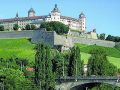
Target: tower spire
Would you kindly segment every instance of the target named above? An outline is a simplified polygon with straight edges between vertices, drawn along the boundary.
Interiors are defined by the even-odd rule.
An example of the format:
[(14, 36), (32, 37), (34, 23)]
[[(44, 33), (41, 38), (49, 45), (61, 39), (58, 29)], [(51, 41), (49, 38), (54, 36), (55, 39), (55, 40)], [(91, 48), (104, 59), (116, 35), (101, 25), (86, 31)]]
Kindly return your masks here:
[(16, 16), (17, 19), (19, 16), (17, 11)]
[(57, 4), (55, 4), (55, 8), (57, 8)]
[(55, 6), (53, 10), (51, 11), (54, 12), (60, 12), (57, 6), (57, 4), (55, 4)]

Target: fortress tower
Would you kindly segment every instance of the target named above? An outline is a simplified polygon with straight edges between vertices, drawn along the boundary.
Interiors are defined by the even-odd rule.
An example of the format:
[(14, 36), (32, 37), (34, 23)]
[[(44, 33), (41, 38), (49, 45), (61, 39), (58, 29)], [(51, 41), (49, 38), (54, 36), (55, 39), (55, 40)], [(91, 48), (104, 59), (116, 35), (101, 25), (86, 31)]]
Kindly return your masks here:
[(81, 12), (81, 15), (80, 13), (79, 18), (80, 28), (82, 32), (85, 32), (86, 28), (86, 18), (83, 12)]
[(52, 9), (50, 16), (51, 14), (51, 21), (60, 21), (60, 14), (61, 14), (57, 6), (57, 4), (55, 4), (55, 6), (53, 10)]
[(34, 17), (35, 16), (35, 12), (33, 8), (29, 8), (31, 9), (28, 11), (28, 17)]

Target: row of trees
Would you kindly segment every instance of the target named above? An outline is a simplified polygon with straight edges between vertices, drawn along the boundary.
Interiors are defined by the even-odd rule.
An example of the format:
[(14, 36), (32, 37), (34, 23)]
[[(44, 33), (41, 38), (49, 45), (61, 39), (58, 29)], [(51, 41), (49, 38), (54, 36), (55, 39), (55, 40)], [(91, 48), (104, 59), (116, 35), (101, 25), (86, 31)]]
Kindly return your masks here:
[[(52, 53), (52, 49), (48, 46), (44, 44), (38, 44), (36, 50), (37, 48), (35, 63), (35, 78), (37, 86), (42, 90), (53, 90), (55, 86), (55, 78), (63, 77), (68, 76), (83, 76), (84, 74), (84, 63), (81, 59), (80, 51), (79, 47), (76, 46), (70, 49), (70, 51), (66, 53), (55, 52), (55, 54)], [(96, 50), (92, 50), (90, 54), (91, 54), (91, 56), (88, 61), (88, 68), (87, 75), (89, 76), (93, 75), (102, 76), (112, 76), (117, 75), (118, 69), (117, 71), (117, 67), (116, 67), (107, 60), (107, 57), (105, 51), (101, 49), (94, 49)], [(51, 56), (54, 55), (54, 57)]]
[[(69, 27), (64, 24), (60, 22), (54, 21), (50, 22), (42, 22), (40, 26), (40, 28), (46, 28), (47, 31), (54, 31), (58, 34), (62, 35), (63, 34), (67, 34), (69, 30)], [(19, 28), (23, 30), (32, 30), (37, 29), (35, 25), (31, 24), (27, 24), (24, 28), (21, 28), (18, 24), (14, 24), (13, 26), (13, 30), (16, 30), (16, 32)], [(4, 31), (4, 29), (5, 31), (4, 26), (0, 26), (0, 31)]]
[(11, 59), (6, 59), (0, 58), (0, 90), (37, 90), (33, 81), (31, 81), (27, 78), (26, 77), (26, 68), (28, 65), (28, 60), (24, 59), (16, 58), (17, 59), (9, 58)]
[[(26, 27), (21, 29), (26, 30), (32, 30), (36, 29), (36, 26), (32, 24), (33, 25), (28, 24), (25, 26)], [(17, 24), (14, 24), (13, 29), (15, 30), (17, 30), (21, 27)]]
[(41, 23), (40, 28), (46, 28), (47, 31), (54, 31), (58, 34), (62, 35), (63, 34), (67, 34), (69, 30), (69, 27), (62, 23), (57, 21), (52, 21), (50, 22), (45, 22)]
[[(36, 74), (31, 77), (34, 77), (36, 78), (32, 80), (28, 80), (31, 78), (28, 78), (30, 75), (27, 74), (25, 68), (28, 67), (28, 60), (22, 59), (19, 58), (6, 60), (1, 58), (0, 61), (0, 71), (1, 69), (0, 76), (5, 76), (5, 79), (0, 79), (0, 82), (4, 83), (6, 90), (46, 90), (54, 90), (55, 88), (55, 79), (60, 77), (71, 76), (83, 76), (84, 74), (84, 63), (81, 59), (81, 56), (79, 47), (75, 46), (68, 51), (63, 53), (51, 48), (51, 47), (45, 44), (37, 44), (36, 46), (35, 65), (36, 66), (33, 66), (35, 70), (36, 71), (32, 72)], [(106, 76), (113, 76), (117, 74), (117, 68), (108, 61), (106, 55), (105, 51), (101, 49), (95, 49), (90, 52), (91, 54), (91, 56), (88, 61), (88, 70), (87, 75), (89, 76), (93, 75)], [(119, 71), (120, 73), (120, 70)], [(19, 76), (21, 77), (18, 77)], [(13, 89), (14, 88), (16, 89)]]
[(109, 35), (107, 37), (105, 33), (100, 33), (102, 34), (98, 35), (98, 39), (103, 40), (113, 41), (116, 42), (120, 42), (120, 37), (119, 36), (115, 36)]
[[(33, 25), (28, 24), (24, 27), (26, 28), (21, 28), (18, 24), (14, 24), (13, 29), (13, 30), (17, 31), (19, 28), (23, 30), (32, 30), (37, 29), (35, 25), (31, 24)], [(0, 31), (5, 31), (5, 29), (3, 25), (0, 25)]]
[(64, 54), (57, 51), (55, 54), (57, 54), (53, 57), (52, 58), (53, 53), (52, 55), (52, 49), (48, 46), (44, 44), (38, 44), (36, 48), (37, 49), (35, 59), (35, 80), (37, 85), (40, 90), (54, 90), (55, 84), (55, 78), (57, 78), (67, 76), (79, 76), (83, 75), (83, 61), (81, 60), (80, 53), (80, 49), (78, 47), (74, 47), (70, 50), (69, 54)]

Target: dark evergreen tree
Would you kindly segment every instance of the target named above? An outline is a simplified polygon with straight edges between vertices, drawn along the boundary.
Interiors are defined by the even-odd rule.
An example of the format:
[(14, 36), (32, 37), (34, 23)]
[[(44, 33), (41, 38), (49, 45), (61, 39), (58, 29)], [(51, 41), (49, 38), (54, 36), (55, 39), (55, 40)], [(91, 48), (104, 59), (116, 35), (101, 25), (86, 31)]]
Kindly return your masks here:
[(83, 75), (83, 61), (81, 59), (80, 51), (79, 47), (76, 46), (72, 48), (71, 51), (69, 62), (68, 69), (68, 76), (79, 76)]
[(36, 28), (36, 26), (32, 24), (31, 26), (31, 30), (35, 30)]
[(104, 40), (105, 40), (105, 33), (101, 33), (99, 36), (99, 39)]
[(57, 53), (57, 54), (53, 60), (53, 71), (56, 75), (56, 78), (64, 76), (63, 75), (63, 65), (64, 67), (63, 62), (64, 59), (62, 54), (61, 53)]
[(108, 76), (116, 75), (117, 71), (117, 68), (113, 65), (110, 63), (109, 62), (107, 59), (107, 56), (104, 50), (100, 48), (101, 49), (95, 49), (90, 52), (91, 56), (88, 61), (88, 75), (98, 75), (103, 76), (107, 75), (105, 76), (110, 75)]
[(54, 81), (55, 83), (54, 79), (54, 75), (52, 71), (52, 65), (51, 54), (51, 50), (49, 46), (46, 46), (45, 50), (46, 49), (45, 65), (46, 69), (45, 68), (46, 72), (45, 70), (45, 75), (46, 77), (45, 78), (46, 82), (45, 80), (46, 86), (45, 84), (46, 90), (53, 90), (55, 86), (55, 85)]
[(35, 77), (36, 83), (40, 90), (54, 90), (54, 81), (55, 83), (54, 79), (54, 75), (52, 71), (52, 64), (51, 55), (51, 51), (50, 47), (43, 44), (38, 44), (36, 47), (37, 52), (36, 50), (35, 61)]
[(19, 29), (19, 25), (18, 24), (14, 24), (13, 28), (14, 30), (18, 30)]
[(28, 23), (25, 27), (26, 30), (31, 30), (31, 27)]
[(110, 41), (114, 41), (114, 40), (113, 36), (109, 35), (106, 37), (106, 40)]
[(2, 25), (0, 25), (0, 31), (4, 31), (4, 26)]

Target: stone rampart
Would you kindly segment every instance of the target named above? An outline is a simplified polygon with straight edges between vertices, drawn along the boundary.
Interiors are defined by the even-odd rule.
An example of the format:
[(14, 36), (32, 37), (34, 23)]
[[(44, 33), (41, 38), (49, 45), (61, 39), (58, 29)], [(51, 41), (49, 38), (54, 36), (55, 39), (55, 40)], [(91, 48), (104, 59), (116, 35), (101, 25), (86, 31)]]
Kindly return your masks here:
[(96, 39), (89, 39), (76, 37), (73, 37), (72, 40), (73, 43), (78, 43), (90, 45), (95, 45), (107, 47), (114, 47), (116, 45), (115, 42), (109, 41), (100, 40)]
[(119, 47), (120, 47), (120, 42), (116, 42), (116, 46)]
[(38, 30), (31, 30), (17, 31), (11, 31), (5, 32), (7, 31), (3, 32), (5, 31), (1, 32), (0, 33), (0, 39), (7, 39), (22, 38), (31, 38), (31, 42), (34, 43), (42, 43), (42, 42), (50, 44), (52, 47), (54, 44), (54, 33), (56, 32), (53, 32), (45, 31), (45, 29), (42, 29)]
[(114, 47), (115, 45), (119, 45), (120, 47), (120, 43), (116, 43), (111, 41), (106, 41), (102, 40), (92, 39), (84, 38), (76, 37), (61, 35), (57, 35), (56, 32), (52, 31), (46, 31), (45, 29), (41, 29), (39, 30), (29, 30), (19, 31), (15, 31), (3, 32), (5, 31), (1, 32), (0, 33), (0, 39), (4, 39), (17, 38), (31, 38), (31, 42), (34, 43), (46, 43), (52, 46), (61, 45), (65, 47), (66, 48), (72, 47), (75, 43), (78, 43), (90, 45), (95, 45), (107, 47)]

